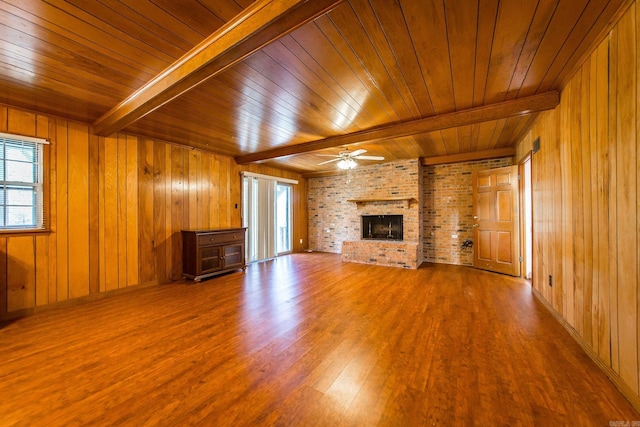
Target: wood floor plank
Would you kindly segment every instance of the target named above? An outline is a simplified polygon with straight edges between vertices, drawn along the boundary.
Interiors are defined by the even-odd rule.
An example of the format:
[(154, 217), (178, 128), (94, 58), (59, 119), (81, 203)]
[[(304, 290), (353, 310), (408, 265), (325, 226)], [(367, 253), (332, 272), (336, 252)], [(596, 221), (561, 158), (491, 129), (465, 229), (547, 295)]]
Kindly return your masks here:
[(428, 264), (415, 271), (342, 262), (338, 254), (305, 253), (290, 255), (197, 284), (181, 282), (141, 288), (89, 302), (47, 310), (0, 326), (0, 425), (341, 425), (345, 426), (376, 425), (606, 425), (611, 420), (640, 420), (640, 416), (536, 298), (526, 281), (466, 267)]

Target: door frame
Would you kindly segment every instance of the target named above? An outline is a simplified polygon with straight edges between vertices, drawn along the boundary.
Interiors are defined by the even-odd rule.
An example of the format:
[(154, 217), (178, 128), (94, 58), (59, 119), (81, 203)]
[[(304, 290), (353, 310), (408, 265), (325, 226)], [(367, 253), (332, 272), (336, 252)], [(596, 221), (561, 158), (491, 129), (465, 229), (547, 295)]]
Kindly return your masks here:
[[(287, 222), (288, 220), (289, 243), (289, 250), (280, 252), (278, 249), (278, 245), (276, 241), (276, 256), (278, 256), (292, 253), (294, 248), (293, 227), (293, 184), (284, 182), (277, 181), (276, 188), (276, 221), (279, 214), (277, 207), (277, 192), (278, 186), (287, 187), (289, 188), (288, 196), (288, 215)], [(276, 239), (278, 239), (278, 231), (276, 228)]]
[[(520, 251), (523, 255), (523, 262), (520, 277), (533, 283), (534, 269), (533, 267), (536, 263), (536, 251), (534, 251), (535, 229), (535, 210), (533, 202), (533, 151), (530, 150), (523, 155), (518, 162), (518, 172), (522, 178), (520, 180), (520, 234), (521, 238), (520, 245)], [(526, 181), (524, 177), (524, 165), (527, 161), (530, 162), (531, 177), (530, 175), (531, 190), (531, 234), (527, 233), (526, 226), (527, 228), (525, 215), (526, 211), (525, 194), (525, 187)], [(531, 277), (527, 280), (526, 275), (527, 264), (526, 248), (527, 240), (531, 243)]]
[[(523, 261), (521, 265), (521, 277), (533, 282), (535, 259), (536, 255), (533, 249), (534, 245), (534, 230), (535, 226), (533, 200), (533, 152), (529, 151), (523, 155), (518, 164), (520, 180), (520, 225), (521, 229), (520, 236), (520, 250)], [(531, 175), (529, 179), (531, 186), (530, 190), (531, 196), (530, 214), (531, 218), (531, 233), (529, 234), (526, 228), (526, 213), (527, 213), (525, 197), (525, 187), (526, 183), (525, 174), (525, 163), (530, 161), (530, 169)], [(527, 265), (526, 246), (529, 242), (531, 246), (531, 277), (526, 279)]]

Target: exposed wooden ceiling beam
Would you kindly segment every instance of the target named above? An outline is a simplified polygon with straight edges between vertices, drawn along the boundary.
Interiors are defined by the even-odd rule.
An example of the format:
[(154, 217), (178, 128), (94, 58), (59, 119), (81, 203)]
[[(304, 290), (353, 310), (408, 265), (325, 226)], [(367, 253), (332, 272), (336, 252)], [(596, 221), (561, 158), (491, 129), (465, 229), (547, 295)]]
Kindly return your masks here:
[(464, 162), (478, 160), (490, 159), (514, 156), (516, 152), (516, 149), (512, 147), (507, 147), (505, 148), (501, 148), (478, 151), (472, 152), (468, 152), (450, 155), (427, 157), (422, 158), (421, 161), (422, 165), (426, 166), (453, 163)]
[(93, 123), (94, 132), (99, 135), (108, 136), (134, 122), (211, 77), (221, 72), (272, 42), (331, 10), (345, 0), (258, 0), (249, 7), (183, 56), (169, 67)]
[(281, 147), (236, 157), (235, 159), (238, 164), (243, 164), (303, 153), (340, 146), (363, 142), (369, 142), (410, 136), (467, 125), (554, 109), (559, 104), (559, 93), (554, 91), (528, 97), (436, 116), (405, 122), (392, 124), (365, 130), (285, 147)]

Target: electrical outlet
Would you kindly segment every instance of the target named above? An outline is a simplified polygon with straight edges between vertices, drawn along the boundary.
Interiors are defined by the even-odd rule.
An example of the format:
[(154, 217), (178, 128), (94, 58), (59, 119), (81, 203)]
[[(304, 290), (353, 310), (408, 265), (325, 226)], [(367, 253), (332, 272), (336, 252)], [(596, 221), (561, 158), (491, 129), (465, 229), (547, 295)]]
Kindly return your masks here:
[(302, 246), (303, 242), (303, 239), (300, 239), (300, 243)]
[(550, 287), (554, 286), (553, 285), (553, 280), (552, 275), (549, 275), (549, 282), (548, 282)]

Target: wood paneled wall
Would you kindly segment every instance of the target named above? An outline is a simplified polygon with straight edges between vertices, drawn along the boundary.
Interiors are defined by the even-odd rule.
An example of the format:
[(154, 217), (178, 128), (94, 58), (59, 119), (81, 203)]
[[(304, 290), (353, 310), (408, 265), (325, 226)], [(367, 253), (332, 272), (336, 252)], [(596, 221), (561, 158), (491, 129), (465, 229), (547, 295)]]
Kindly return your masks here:
[(559, 107), (542, 115), (532, 130), (518, 146), (518, 159), (530, 150), (534, 139), (540, 137), (541, 150), (533, 155), (534, 251), (533, 285), (538, 292), (572, 327), (584, 346), (597, 356), (599, 363), (622, 382), (637, 405), (640, 388), (639, 373), (640, 289), (640, 83), (640, 5), (636, 1), (563, 90)]
[(300, 239), (307, 243), (306, 181), (298, 174), (257, 165), (239, 167), (232, 158), (164, 142), (122, 134), (106, 138), (93, 136), (88, 125), (63, 120), (6, 106), (0, 106), (0, 131), (49, 138), (52, 142), (45, 150), (45, 185), (47, 189), (47, 207), (50, 233), (0, 235), (0, 318), (18, 315), (39, 307), (136, 285), (160, 283), (181, 278), (182, 262), (181, 229), (237, 227), (241, 225), (241, 170), (300, 180), (294, 188), (294, 249), (301, 250)]

